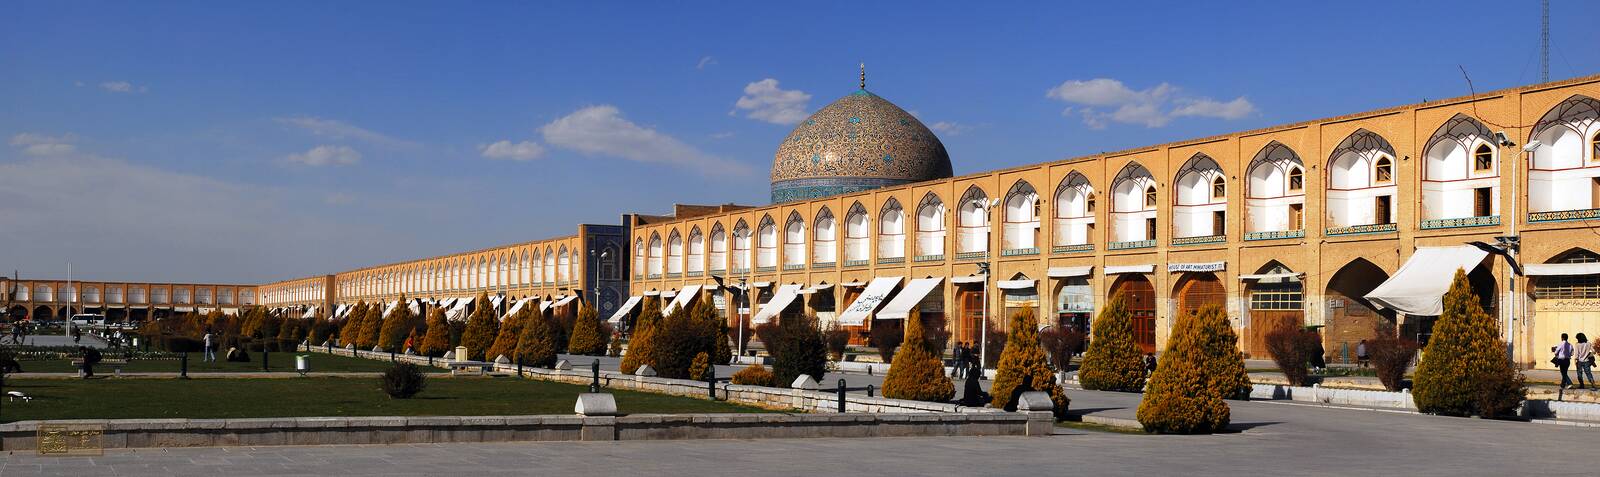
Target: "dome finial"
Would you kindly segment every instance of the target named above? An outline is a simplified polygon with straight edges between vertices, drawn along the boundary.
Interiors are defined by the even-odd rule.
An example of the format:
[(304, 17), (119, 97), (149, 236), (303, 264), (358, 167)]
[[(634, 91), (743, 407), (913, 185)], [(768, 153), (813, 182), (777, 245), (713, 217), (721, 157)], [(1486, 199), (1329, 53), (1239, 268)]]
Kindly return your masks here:
[(860, 65), (860, 88), (864, 91), (866, 83), (865, 70), (865, 66), (863, 61)]

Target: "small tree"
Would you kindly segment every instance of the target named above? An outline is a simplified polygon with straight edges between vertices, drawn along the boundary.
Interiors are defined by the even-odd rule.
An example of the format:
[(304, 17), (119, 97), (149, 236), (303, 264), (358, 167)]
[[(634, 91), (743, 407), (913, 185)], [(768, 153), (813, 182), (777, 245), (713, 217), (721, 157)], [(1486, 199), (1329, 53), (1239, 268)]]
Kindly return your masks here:
[(366, 312), (368, 306), (363, 300), (356, 303), (346, 314), (337, 336), (341, 346), (354, 344), (359, 333), (362, 319)]
[(829, 323), (829, 325), (824, 332), (825, 341), (829, 354), (834, 361), (843, 361), (845, 353), (847, 349), (849, 337), (849, 332), (841, 327), (837, 322)]
[(488, 349), (492, 345), (498, 333), (498, 321), (488, 307), (489, 302), (486, 294), (480, 293), (474, 304), (475, 309), (469, 317), (466, 329), (462, 335), (461, 342), (468, 350), (468, 359), (483, 361)]
[(688, 372), (688, 379), (702, 381), (706, 381), (711, 377), (710, 374), (714, 368), (710, 361), (709, 355), (704, 352), (700, 352), (692, 359)]
[(573, 332), (567, 347), (567, 351), (572, 354), (600, 356), (605, 352), (607, 335), (604, 330), (597, 311), (592, 307), (586, 304), (580, 308)]
[(391, 398), (400, 399), (408, 399), (423, 391), (426, 387), (426, 377), (418, 366), (407, 362), (402, 362), (393, 366), (382, 375), (381, 380), (383, 389)]
[(1027, 391), (1041, 391), (1051, 395), (1056, 416), (1064, 416), (1070, 402), (1048, 364), (1048, 359), (1038, 337), (1038, 322), (1032, 307), (1016, 312), (1011, 318), (1004, 348), (999, 359), (997, 372), (992, 387), (993, 407), (1012, 410), (1016, 407), (1013, 397)]
[(661, 320), (660, 306), (658, 300), (652, 296), (641, 302), (642, 311), (635, 324), (634, 331), (629, 341), (629, 346), (620, 365), (620, 370), (625, 374), (633, 374), (640, 366), (654, 362), (651, 348), (655, 328)]
[(379, 345), (380, 332), (383, 320), (383, 305), (380, 303), (368, 308), (366, 315), (367, 316), (363, 318), (356, 343), (358, 348), (369, 349)]
[(397, 304), (383, 320), (379, 336), (378, 345), (386, 350), (403, 351), (404, 341), (414, 326), (414, 317), (411, 313), (406, 299), (403, 295)]
[[(516, 355), (524, 365), (548, 368), (553, 367), (557, 362), (557, 334), (555, 330), (557, 325), (549, 318), (539, 315), (528, 313), (525, 317), (515, 351)], [(529, 310), (523, 310), (519, 315), (529, 312)]]
[(1387, 390), (1397, 392), (1403, 390), (1405, 374), (1415, 357), (1419, 346), (1415, 341), (1399, 338), (1392, 325), (1387, 326), (1380, 324), (1375, 327), (1375, 339), (1368, 342), (1367, 349), (1369, 358), (1377, 376)]
[(523, 329), (531, 320), (536, 319), (531, 308), (523, 308), (513, 315), (507, 317), (501, 322), (494, 341), (485, 352), (485, 359), (494, 360), (503, 355), (510, 359), (515, 361), (519, 344)]
[(896, 351), (904, 339), (905, 333), (898, 320), (873, 320), (869, 334), (869, 344), (874, 347), (883, 362), (888, 363), (897, 355)]
[(1267, 350), (1285, 377), (1290, 386), (1306, 386), (1308, 382), (1308, 362), (1315, 353), (1320, 341), (1320, 335), (1312, 331), (1296, 327), (1286, 326), (1269, 332), (1265, 337)]
[(826, 372), (828, 360), (822, 333), (818, 327), (816, 317), (808, 315), (800, 315), (781, 318), (776, 329), (777, 333), (769, 351), (774, 354), (773, 372), (778, 384), (788, 385), (801, 375), (808, 375), (820, 382)]
[(775, 386), (775, 378), (773, 373), (760, 364), (754, 364), (735, 373), (731, 376), (731, 383), (738, 385), (745, 385), (769, 387)]
[(1132, 392), (1140, 391), (1144, 385), (1144, 365), (1139, 348), (1133, 341), (1131, 317), (1124, 294), (1119, 292), (1111, 300), (1092, 324), (1093, 334), (1078, 373), (1079, 380), (1084, 389)]
[(1420, 412), (1460, 416), (1475, 415), (1490, 418), (1508, 415), (1525, 399), (1526, 390), (1522, 376), (1509, 359), (1496, 320), (1484, 312), (1472, 290), (1465, 272), (1458, 269), (1450, 288), (1443, 298), (1443, 311), (1433, 326), (1433, 333), (1423, 353), (1414, 378), (1413, 398)]
[(893, 358), (892, 364), (883, 384), (883, 395), (889, 398), (936, 402), (947, 402), (955, 396), (954, 385), (945, 374), (939, 351), (928, 342), (918, 313), (913, 313), (906, 321), (906, 344), (900, 346)]
[(1195, 313), (1185, 313), (1179, 317), (1165, 353), (1150, 381), (1136, 416), (1147, 431), (1167, 433), (1206, 433), (1224, 429), (1230, 421), (1230, 409), (1225, 400), (1248, 390), (1249, 384), (1235, 335), (1224, 311), (1217, 305), (1207, 305)]
[(440, 357), (450, 349), (450, 331), (442, 308), (435, 307), (428, 312), (426, 323), (426, 330), (419, 353), (427, 356)]

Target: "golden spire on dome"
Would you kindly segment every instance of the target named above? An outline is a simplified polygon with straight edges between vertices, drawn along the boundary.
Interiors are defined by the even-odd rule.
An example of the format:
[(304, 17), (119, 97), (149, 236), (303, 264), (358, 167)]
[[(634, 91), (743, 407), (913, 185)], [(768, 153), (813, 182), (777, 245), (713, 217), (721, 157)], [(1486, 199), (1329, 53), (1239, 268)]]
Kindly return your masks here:
[(864, 90), (866, 85), (865, 70), (864, 61), (860, 65), (860, 88)]

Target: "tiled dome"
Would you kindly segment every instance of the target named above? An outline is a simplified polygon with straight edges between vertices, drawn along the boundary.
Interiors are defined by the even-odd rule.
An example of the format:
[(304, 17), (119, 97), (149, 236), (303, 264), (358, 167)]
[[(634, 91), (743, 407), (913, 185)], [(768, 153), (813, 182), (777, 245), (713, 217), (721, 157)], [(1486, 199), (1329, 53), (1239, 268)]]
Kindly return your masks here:
[(947, 151), (937, 137), (916, 118), (892, 103), (863, 88), (824, 107), (799, 124), (784, 140), (776, 152), (772, 172), (772, 202), (779, 203), (828, 196), (895, 185), (951, 177), (952, 168)]

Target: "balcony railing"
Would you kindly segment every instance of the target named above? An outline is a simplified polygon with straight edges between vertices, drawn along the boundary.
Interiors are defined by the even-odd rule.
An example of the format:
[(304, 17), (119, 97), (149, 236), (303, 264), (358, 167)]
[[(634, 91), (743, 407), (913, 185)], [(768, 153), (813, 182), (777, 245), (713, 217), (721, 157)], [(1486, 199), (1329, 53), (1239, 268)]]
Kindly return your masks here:
[(1497, 226), (1501, 224), (1499, 216), (1476, 216), (1474, 217), (1424, 220), (1420, 222), (1420, 228), (1425, 230), (1488, 226)]
[(662, 278), (662, 275), (658, 273), (654, 274), (648, 274), (647, 277), (649, 279), (658, 279)]
[(836, 264), (835, 262), (817, 262), (812, 265), (812, 269), (831, 269), (835, 268)]
[(742, 268), (736, 267), (731, 270), (731, 274), (738, 275), (743, 274), (747, 274), (751, 272), (751, 269), (747, 267)]
[(1050, 253), (1057, 254), (1084, 253), (1094, 251), (1094, 245), (1089, 243), (1084, 244), (1062, 245), (1053, 246)]
[(666, 274), (666, 278), (681, 278), (682, 274), (683, 273), (675, 272), (670, 272)]
[(1226, 241), (1226, 235), (1210, 235), (1208, 236), (1184, 237), (1173, 238), (1171, 242), (1173, 246), (1183, 246), (1222, 243)]
[(987, 251), (977, 251), (973, 252), (959, 252), (955, 255), (956, 260), (977, 260), (986, 259), (990, 256)]
[(688, 277), (699, 277), (704, 276), (704, 272), (698, 271), (691, 271), (686, 273), (687, 278)]
[(802, 263), (803, 264), (785, 264), (782, 268), (786, 271), (804, 270), (806, 267), (806, 265)]
[(1528, 222), (1532, 223), (1547, 222), (1557, 222), (1594, 219), (1600, 218), (1600, 209), (1583, 209), (1579, 210), (1574, 210), (1528, 213)]
[(1383, 233), (1393, 232), (1397, 231), (1397, 225), (1393, 223), (1387, 223), (1385, 224), (1375, 224), (1359, 225), (1339, 227), (1333, 227), (1326, 229), (1326, 235), (1353, 235)]
[(725, 268), (715, 268), (708, 271), (708, 273), (715, 275), (725, 275), (728, 269)]
[(757, 266), (755, 271), (759, 273), (774, 272), (777, 270), (777, 266)]
[(919, 255), (913, 258), (913, 262), (923, 262), (940, 261), (944, 260), (944, 254), (931, 254), (929, 255)]
[(1272, 231), (1250, 232), (1244, 235), (1244, 241), (1270, 240), (1294, 238), (1303, 238), (1305, 234), (1303, 229), (1295, 230)]
[(876, 262), (881, 265), (896, 264), (901, 264), (905, 263), (905, 257), (880, 257)]
[(1038, 255), (1040, 252), (1039, 248), (1035, 247), (1026, 248), (1006, 249), (1002, 251), (1002, 256), (1015, 256)]
[(1122, 241), (1113, 241), (1108, 246), (1108, 250), (1123, 250), (1130, 249), (1151, 248), (1155, 247), (1155, 240)]
[(865, 266), (870, 264), (870, 260), (866, 260), (847, 260), (843, 262), (843, 267), (854, 267)]

